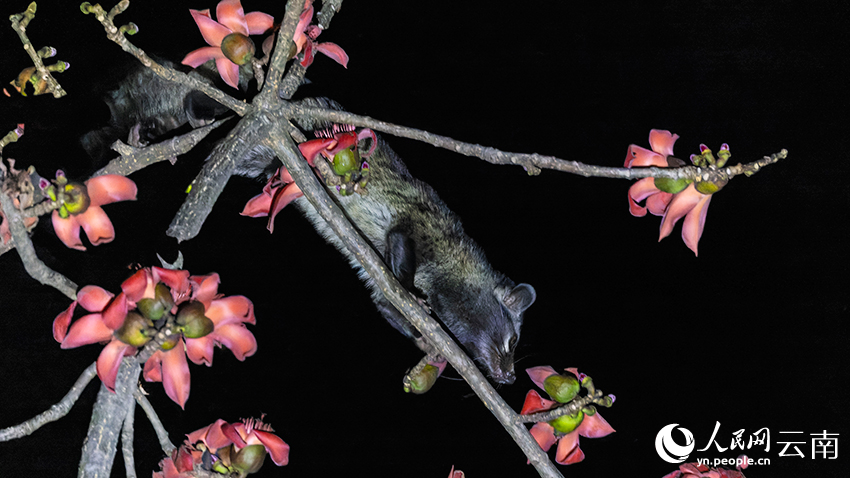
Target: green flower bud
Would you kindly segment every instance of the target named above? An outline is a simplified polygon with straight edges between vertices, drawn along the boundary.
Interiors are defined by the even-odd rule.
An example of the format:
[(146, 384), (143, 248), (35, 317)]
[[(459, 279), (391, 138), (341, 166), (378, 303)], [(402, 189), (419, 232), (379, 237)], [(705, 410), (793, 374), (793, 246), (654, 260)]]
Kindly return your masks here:
[(728, 183), (728, 180), (722, 180), (714, 182), (710, 181), (696, 181), (694, 184), (696, 190), (701, 193), (709, 195), (715, 193)]
[(140, 347), (146, 344), (153, 336), (156, 332), (151, 321), (136, 312), (132, 311), (127, 314), (121, 327), (114, 332), (114, 336), (123, 343), (136, 347)]
[(180, 338), (180, 334), (172, 334), (167, 337), (162, 344), (160, 349), (167, 351), (173, 349), (178, 343)]
[(334, 156), (333, 165), (334, 172), (338, 175), (342, 176), (351, 171), (359, 169), (360, 165), (360, 161), (359, 152), (347, 148), (340, 151)]
[(596, 406), (590, 405), (588, 406), (583, 408), (582, 411), (586, 416), (593, 416), (597, 411), (595, 407)]
[(85, 185), (77, 182), (69, 182), (64, 185), (64, 206), (69, 214), (76, 215), (83, 213), (87, 210), (91, 202)]
[(249, 474), (257, 472), (262, 466), (267, 453), (263, 445), (258, 444), (247, 446), (235, 453), (231, 453), (231, 466), (243, 474)]
[(206, 336), (214, 330), (214, 322), (204, 315), (205, 310), (203, 304), (198, 301), (192, 301), (181, 305), (178, 311), (176, 321), (178, 330), (182, 332), (185, 337), (190, 338), (200, 338)]
[(578, 380), (574, 375), (570, 374), (561, 375), (557, 374), (547, 377), (544, 381), (544, 388), (551, 398), (561, 403), (566, 403), (570, 401), (576, 396), (580, 389), (580, 385)]
[(231, 33), (223, 38), (221, 45), (221, 49), (224, 55), (234, 63), (241, 66), (250, 62), (254, 56), (255, 50), (255, 46), (252, 40), (246, 36), (240, 33)]
[(654, 178), (654, 185), (660, 190), (664, 192), (675, 194), (682, 191), (691, 183), (691, 180), (687, 178), (678, 179), (666, 178)]
[(435, 383), (439, 375), (439, 370), (435, 365), (428, 364), (417, 374), (409, 374), (407, 378), (409, 379), (405, 384), (404, 390), (406, 393), (423, 394), (430, 390)]
[(549, 422), (549, 424), (559, 432), (564, 434), (572, 432), (580, 425), (584, 418), (584, 414), (582, 411), (578, 411), (576, 415), (563, 415)]

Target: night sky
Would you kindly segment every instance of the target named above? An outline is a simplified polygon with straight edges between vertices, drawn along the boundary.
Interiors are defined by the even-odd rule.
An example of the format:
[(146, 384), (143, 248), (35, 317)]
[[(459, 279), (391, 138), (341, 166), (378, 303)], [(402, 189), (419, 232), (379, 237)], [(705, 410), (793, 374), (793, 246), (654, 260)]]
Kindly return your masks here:
[[(618, 400), (602, 414), (617, 432), (602, 439), (581, 439), (586, 461), (559, 469), (567, 477), (630, 476), (660, 477), (676, 469), (655, 453), (656, 433), (670, 423), (691, 430), (698, 450), (706, 446), (718, 421), (717, 444), (727, 448), (739, 429), (745, 441), (762, 427), (770, 430), (770, 447), (753, 446), (742, 453), (772, 463), (747, 469), (747, 477), (846, 476), (845, 439), (850, 439), (848, 387), (848, 234), (847, 7), (843, 2), (673, 1), (659, 2), (550, 2), (494, 6), (494, 2), (347, 2), (319, 41), (336, 42), (351, 56), (347, 70), (321, 55), (309, 70), (305, 93), (330, 96), (353, 112), (508, 151), (543, 154), (605, 166), (621, 166), (629, 143), (647, 147), (650, 128), (678, 133), (675, 155), (685, 159), (704, 143), (715, 150), (728, 142), (735, 165), (788, 149), (789, 157), (750, 178), (736, 177), (711, 202), (697, 258), (681, 241), (680, 228), (658, 244), (659, 217), (632, 218), (626, 203), (627, 180), (587, 179), (550, 170), (531, 178), (519, 167), (496, 166), (404, 139), (387, 138), (414, 175), (428, 182), (460, 217), (496, 269), (537, 289), (538, 299), (526, 314), (516, 367), (577, 367)], [(241, 363), (226, 349), (217, 350), (212, 368), (191, 365), (192, 389), (185, 411), (168, 399), (159, 383), (143, 383), (174, 442), (221, 417), (229, 421), (262, 415), (291, 446), (290, 465), (278, 469), (268, 459), (260, 476), (319, 476), (373, 474), (380, 476), (445, 477), (453, 464), (470, 478), (537, 475), (511, 438), (451, 369), (424, 397), (403, 394), (400, 379), (422, 354), (380, 317), (363, 286), (340, 253), (324, 242), (292, 206), (280, 213), (272, 236), (264, 221), (237, 215), (263, 184), (244, 178), (232, 178), (198, 237), (180, 244), (163, 234), (212, 145), (204, 144), (172, 166), (163, 162), (130, 176), (139, 186), (138, 200), (104, 207), (116, 227), (116, 241), (80, 252), (62, 246), (44, 217), (32, 237), (39, 258), (80, 285), (94, 284), (116, 292), (135, 264), (157, 265), (156, 252), (171, 261), (180, 249), (192, 274), (220, 273), (223, 294), (248, 296), (256, 306), (258, 353)], [(28, 33), (36, 46), (51, 45), (72, 68), (57, 76), (68, 97), (0, 97), (0, 135), (25, 122), (26, 134), (2, 153), (50, 178), (58, 167), (74, 178), (86, 178), (98, 167), (79, 145), (80, 136), (107, 123), (110, 113), (101, 99), (136, 62), (104, 37), (102, 26), (71, 2), (41, 2)], [(63, 351), (51, 336), (51, 322), (70, 300), (27, 276), (15, 251), (0, 255), (0, 428), (16, 424), (55, 404), (102, 348), (94, 345)], [(92, 383), (68, 416), (25, 438), (0, 445), (1, 473), (73, 477), (98, 386)], [(142, 30), (130, 40), (152, 54), (175, 62), (204, 43), (187, 9), (215, 8), (213, 2), (135, 1), (117, 23), (135, 22)], [(0, 27), (0, 81), (5, 85), (30, 63), (11, 28)], [(136, 418), (138, 476), (147, 476), (163, 455), (141, 411)], [(838, 458), (812, 457), (811, 434), (838, 433)], [(497, 389), (516, 410), (533, 385), (523, 371), (515, 384)], [(246, 11), (261, 10), (282, 19), (284, 2), (242, 0)], [(711, 448), (689, 458), (734, 458), (743, 451)], [(800, 441), (804, 457), (780, 456), (787, 441)], [(3, 17), (27, 8), (23, 2), (4, 2)], [(124, 476), (120, 457), (113, 474)]]

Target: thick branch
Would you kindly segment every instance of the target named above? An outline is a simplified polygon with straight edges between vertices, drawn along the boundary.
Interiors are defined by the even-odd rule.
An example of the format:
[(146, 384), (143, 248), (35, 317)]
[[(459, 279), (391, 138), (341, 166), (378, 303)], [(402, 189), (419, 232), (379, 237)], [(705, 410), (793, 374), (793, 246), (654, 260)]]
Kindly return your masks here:
[(113, 149), (120, 153), (120, 156), (112, 160), (105, 166), (94, 173), (92, 177), (109, 174), (117, 174), (125, 176), (157, 162), (168, 160), (172, 160), (178, 155), (186, 153), (195, 146), (213, 130), (224, 123), (227, 119), (223, 119), (196, 129), (183, 135), (143, 148), (138, 148), (130, 146), (118, 141), (113, 145)]
[(31, 434), (44, 425), (57, 420), (65, 416), (70, 410), (88, 384), (96, 375), (96, 364), (92, 363), (89, 367), (86, 368), (62, 400), (55, 404), (48, 410), (18, 425), (0, 430), (0, 442), (7, 441), (23, 437)]
[(304, 2), (300, 0), (288, 0), (285, 11), (268, 71), (267, 80), (263, 89), (255, 99), (255, 105), (268, 106), (277, 102), (282, 77), (293, 42), (294, 33), (304, 6)]
[(481, 373), (455, 342), (443, 331), (437, 323), (428, 317), (416, 299), (391, 275), (379, 256), (358, 233), (331, 198), (306, 164), (296, 146), (286, 135), (282, 128), (276, 127), (272, 133), (271, 139), (276, 152), (306, 197), (375, 282), (382, 290), (387, 298), (451, 364), (466, 381), (519, 445), (530, 461), (542, 476), (551, 477), (561, 476), (523, 425), (514, 422), (517, 416), (500, 397)]

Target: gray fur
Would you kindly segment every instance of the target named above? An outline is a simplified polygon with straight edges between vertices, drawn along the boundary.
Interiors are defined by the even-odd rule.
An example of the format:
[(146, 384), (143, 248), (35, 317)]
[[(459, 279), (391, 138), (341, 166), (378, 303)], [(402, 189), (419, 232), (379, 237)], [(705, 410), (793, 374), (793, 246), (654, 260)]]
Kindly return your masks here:
[[(443, 202), (429, 185), (411, 176), (403, 162), (379, 136), (377, 150), (367, 159), (371, 173), (368, 196), (344, 196), (334, 195), (354, 224), (381, 255), (403, 284), (425, 299), (436, 315), (497, 383), (512, 383), (514, 379), (513, 355), (520, 333), (524, 312), (534, 301), (536, 296), (533, 287), (523, 284), (518, 285), (492, 268), (479, 246), (464, 233), (460, 219)], [(397, 329), (410, 338), (418, 338), (419, 334), (387, 300), (351, 254), (306, 199), (300, 198), (295, 203), (324, 238), (344, 253), (370, 289), (373, 300), (387, 320)], [(305, 99), (309, 105), (342, 109), (336, 104), (327, 100)], [(319, 129), (325, 126), (301, 121), (300, 127), (308, 130)]]

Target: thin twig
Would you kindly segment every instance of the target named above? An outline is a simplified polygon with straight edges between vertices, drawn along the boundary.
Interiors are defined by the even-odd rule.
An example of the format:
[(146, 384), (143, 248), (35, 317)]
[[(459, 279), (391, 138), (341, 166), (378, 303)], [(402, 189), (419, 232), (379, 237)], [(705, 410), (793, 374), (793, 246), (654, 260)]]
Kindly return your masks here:
[(88, 384), (96, 375), (96, 363), (92, 363), (89, 367), (87, 367), (62, 399), (48, 410), (18, 425), (10, 427), (4, 429), (0, 429), (0, 442), (8, 441), (30, 435), (44, 425), (57, 420), (65, 416), (70, 410)]
[[(493, 148), (459, 141), (418, 129), (401, 126), (364, 116), (341, 111), (312, 107), (291, 103), (282, 103), (281, 110), (288, 117), (309, 117), (337, 123), (365, 127), (396, 136), (417, 140), (465, 155), (479, 158), (493, 164), (504, 165), (520, 165), (531, 174), (538, 174), (543, 169), (548, 169), (575, 174), (587, 177), (599, 177), (629, 179), (636, 179), (648, 177), (680, 179), (687, 178), (694, 180), (702, 178), (710, 169), (691, 166), (676, 168), (624, 168), (599, 166), (532, 153), (510, 153)], [(786, 157), (788, 153), (784, 148), (781, 152), (749, 164), (720, 168), (730, 178), (738, 174), (754, 173), (767, 164), (771, 164)]]
[(122, 444), (122, 452), (125, 468), (126, 478), (136, 478), (133, 439), (134, 441), (134, 427), (135, 407), (129, 407), (122, 426), (121, 440)]
[(134, 397), (136, 401), (145, 413), (147, 417), (154, 429), (162, 449), (166, 455), (170, 455), (176, 446), (171, 443), (167, 432), (153, 407), (142, 391), (140, 387), (134, 391)]
[[(23, 44), (24, 49), (30, 57), (34, 64), (39, 77), (40, 81), (45, 82), (45, 89), (42, 91), (50, 91), (56, 99), (66, 95), (67, 94), (55, 78), (51, 75), (49, 70), (44, 64), (41, 57), (32, 44), (26, 34), (26, 28), (35, 15), (36, 7), (36, 2), (32, 2), (26, 11), (10, 17), (12, 27), (17, 33)], [(66, 62), (61, 71), (68, 67)], [(51, 49), (53, 54), (55, 54), (55, 49)], [(21, 85), (22, 90), (26, 85)]]

